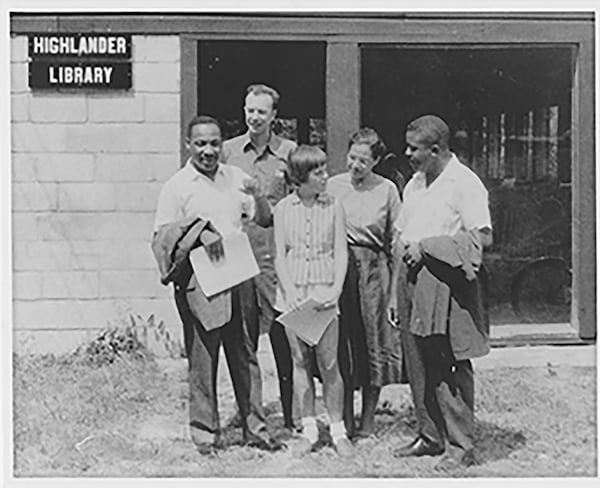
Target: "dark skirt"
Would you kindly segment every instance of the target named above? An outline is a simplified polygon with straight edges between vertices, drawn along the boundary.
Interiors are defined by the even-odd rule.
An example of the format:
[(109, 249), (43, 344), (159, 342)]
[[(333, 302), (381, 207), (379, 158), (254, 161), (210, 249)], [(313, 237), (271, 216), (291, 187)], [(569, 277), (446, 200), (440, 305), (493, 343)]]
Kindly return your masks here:
[(348, 269), (340, 301), (340, 326), (339, 359), (341, 373), (346, 384), (350, 384), (355, 388), (366, 385), (379, 386), (402, 382), (402, 355), (400, 330), (394, 328), (388, 323), (386, 315), (390, 274), (386, 258), (383, 252), (377, 252), (365, 247), (349, 246)]

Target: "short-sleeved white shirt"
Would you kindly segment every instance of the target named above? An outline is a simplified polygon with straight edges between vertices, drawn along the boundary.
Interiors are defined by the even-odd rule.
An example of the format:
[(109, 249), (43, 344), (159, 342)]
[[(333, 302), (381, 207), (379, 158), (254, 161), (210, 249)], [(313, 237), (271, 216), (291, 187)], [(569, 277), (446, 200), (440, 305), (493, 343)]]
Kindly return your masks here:
[(234, 166), (220, 164), (215, 175), (214, 181), (196, 170), (189, 160), (185, 166), (170, 178), (163, 187), (159, 196), (154, 225), (154, 231), (162, 225), (184, 219), (197, 216), (210, 221), (224, 237), (242, 230), (242, 215), (253, 218), (255, 213), (255, 203), (252, 197), (242, 192), (243, 182), (249, 178), (245, 172)]
[(424, 173), (420, 172), (415, 173), (404, 189), (402, 207), (395, 226), (400, 232), (401, 239), (405, 242), (418, 242), (425, 238), (436, 236), (453, 235), (462, 230), (467, 231), (487, 227), (491, 228), (491, 220), (488, 202), (488, 192), (480, 179), (473, 171), (463, 164), (452, 154), (450, 161), (439, 176), (427, 188)]

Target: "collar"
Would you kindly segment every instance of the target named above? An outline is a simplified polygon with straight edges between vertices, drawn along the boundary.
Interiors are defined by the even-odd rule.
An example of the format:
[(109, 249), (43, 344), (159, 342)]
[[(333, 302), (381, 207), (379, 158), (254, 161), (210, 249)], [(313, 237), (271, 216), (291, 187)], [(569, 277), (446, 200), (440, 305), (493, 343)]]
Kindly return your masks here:
[[(453, 181), (457, 180), (459, 176), (458, 172), (461, 164), (454, 153), (451, 153), (451, 157), (444, 169), (436, 179), (427, 189), (428, 189), (435, 185), (439, 182), (444, 180)], [(416, 185), (421, 188), (425, 188), (426, 183), (425, 174), (421, 172), (416, 172), (413, 176)]]
[[(196, 181), (200, 179), (204, 179), (209, 181), (213, 181), (205, 175), (200, 172), (194, 167), (192, 163), (191, 158), (189, 158), (184, 166), (183, 170), (188, 178), (193, 181)], [(225, 176), (224, 167), (223, 163), (219, 163), (216, 174), (220, 176)]]
[[(280, 150), (282, 146), (282, 138), (278, 136), (271, 131), (269, 140), (265, 148), (265, 151), (268, 151), (274, 155), (281, 158), (285, 158), (285, 154), (281, 154)], [(250, 133), (246, 132), (243, 137), (242, 142), (242, 151), (245, 153), (250, 150), (255, 149), (253, 144), (250, 138)]]
[[(324, 191), (317, 196), (316, 201), (320, 206), (325, 206), (331, 203), (333, 199), (333, 197)], [(291, 204), (296, 205), (303, 203), (295, 190), (294, 192), (290, 194)]]

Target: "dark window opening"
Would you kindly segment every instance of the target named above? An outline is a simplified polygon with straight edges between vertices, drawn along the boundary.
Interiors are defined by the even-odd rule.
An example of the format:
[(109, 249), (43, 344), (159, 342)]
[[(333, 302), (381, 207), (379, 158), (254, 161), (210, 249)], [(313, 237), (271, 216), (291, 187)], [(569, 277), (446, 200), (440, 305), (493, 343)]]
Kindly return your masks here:
[(225, 139), (243, 133), (246, 129), (243, 112), (244, 97), (247, 86), (253, 83), (264, 83), (273, 87), (280, 93), (281, 98), (278, 108), (278, 116), (274, 124), (274, 132), (295, 141), (320, 145), (324, 150), (326, 143), (325, 120), (325, 42), (231, 41), (200, 41), (198, 51), (198, 112), (214, 116), (222, 122)]
[[(495, 246), (484, 256), (490, 275), (491, 320), (493, 324), (529, 322), (569, 322), (571, 299), (571, 155), (571, 103), (575, 49), (570, 45), (506, 46), (379, 46), (366, 46), (362, 49), (361, 124), (372, 126), (380, 132), (391, 151), (390, 160), (409, 178), (411, 172), (404, 154), (404, 131), (408, 122), (421, 115), (431, 113), (439, 115), (447, 121), (452, 131), (451, 147), (458, 157), (481, 177), (489, 191)], [(529, 266), (543, 258), (550, 258), (547, 265)]]

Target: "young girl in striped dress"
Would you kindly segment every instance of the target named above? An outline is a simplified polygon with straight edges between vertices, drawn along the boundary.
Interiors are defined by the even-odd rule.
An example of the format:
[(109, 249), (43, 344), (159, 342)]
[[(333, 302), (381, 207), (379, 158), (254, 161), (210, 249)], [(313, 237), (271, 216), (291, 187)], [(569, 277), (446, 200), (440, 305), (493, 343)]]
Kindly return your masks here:
[[(342, 206), (330, 195), (325, 192), (327, 178), (327, 155), (317, 147), (302, 145), (290, 154), (288, 164), (288, 174), (296, 190), (279, 202), (274, 210), (274, 229), (276, 250), (275, 267), (279, 281), (275, 307), (280, 312), (296, 308), (308, 297), (315, 299), (323, 308), (336, 307), (343, 285), (348, 261), (344, 212)], [(347, 436), (342, 418), (343, 410), (343, 383), (337, 361), (339, 325), (337, 317), (330, 322), (314, 350), (323, 383), (323, 394), (330, 425), (330, 432), (334, 447), (340, 456), (346, 456), (352, 454), (352, 446)], [(294, 401), (298, 402), (302, 417), (302, 435), (295, 447), (296, 453), (305, 453), (313, 449), (318, 440), (318, 433), (315, 414), (315, 387), (311, 369), (311, 347), (286, 327), (294, 367), (293, 376)]]

